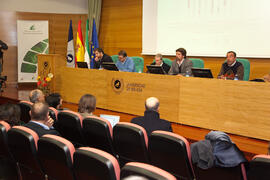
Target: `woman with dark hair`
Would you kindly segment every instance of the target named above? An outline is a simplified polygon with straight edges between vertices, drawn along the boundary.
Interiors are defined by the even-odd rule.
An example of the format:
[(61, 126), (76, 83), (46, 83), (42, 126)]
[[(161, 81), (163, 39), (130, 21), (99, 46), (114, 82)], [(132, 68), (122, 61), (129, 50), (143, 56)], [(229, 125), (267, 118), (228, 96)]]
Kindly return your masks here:
[(80, 99), (78, 106), (78, 111), (81, 115), (85, 117), (88, 116), (92, 116), (94, 111), (95, 111), (96, 107), (96, 100), (95, 96), (94, 96), (90, 94), (87, 94), (83, 95)]
[(20, 118), (21, 112), (20, 107), (16, 104), (4, 104), (0, 106), (0, 122), (1, 120), (7, 122), (11, 127), (16, 125), (20, 125), (24, 124), (21, 120), (20, 122)]
[(62, 101), (63, 101), (60, 94), (58, 93), (53, 93), (49, 95), (45, 98), (46, 103), (50, 106), (48, 107), (52, 107), (58, 110), (62, 110)]

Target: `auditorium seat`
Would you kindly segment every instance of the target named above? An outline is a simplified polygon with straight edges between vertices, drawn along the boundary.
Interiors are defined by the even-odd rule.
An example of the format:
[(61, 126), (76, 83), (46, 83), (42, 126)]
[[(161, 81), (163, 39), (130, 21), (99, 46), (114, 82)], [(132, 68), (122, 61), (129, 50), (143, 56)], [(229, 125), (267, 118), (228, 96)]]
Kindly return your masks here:
[(65, 138), (72, 142), (75, 146), (76, 147), (82, 146), (86, 143), (85, 142), (82, 131), (82, 121), (83, 117), (78, 113), (68, 110), (64, 110), (58, 113), (58, 118), (56, 126), (59, 133)]
[(49, 107), (49, 114), (51, 118), (55, 121), (57, 121), (58, 112), (55, 108), (51, 107)]
[(143, 72), (144, 66), (144, 59), (142, 57), (134, 56), (130, 58), (134, 59), (133, 60), (135, 65), (136, 72)]
[(149, 138), (149, 151), (150, 161), (152, 165), (156, 166), (165, 170), (169, 172), (179, 179), (187, 179), (191, 180), (195, 177), (192, 165), (191, 158), (190, 148), (189, 143), (185, 138), (181, 136), (171, 132), (157, 130), (159, 131), (153, 131)]
[(8, 145), (8, 140), (7, 133), (11, 127), (10, 126), (7, 122), (3, 121), (0, 121), (0, 179), (16, 180), (18, 179), (17, 172), (18, 169), (17, 168), (16, 163), (12, 157), (9, 150)]
[(248, 59), (243, 59), (237, 58), (237, 61), (241, 62), (243, 64), (244, 68), (244, 76), (243, 80), (245, 81), (249, 81), (250, 71), (250, 63)]
[(269, 172), (270, 166), (270, 155), (255, 155), (250, 162), (250, 167), (248, 175), (248, 179), (251, 180), (269, 180), (270, 178), (270, 170)]
[(202, 59), (196, 58), (189, 58), (189, 60), (191, 60), (193, 64), (193, 66), (191, 67), (196, 68), (204, 68), (204, 61)]
[(26, 123), (28, 123), (31, 119), (30, 115), (29, 113), (32, 107), (33, 103), (29, 101), (20, 101), (19, 104), (21, 111), (21, 116), (20, 120)]
[(45, 173), (49, 178), (50, 179), (59, 179), (72, 180), (74, 179), (73, 162), (73, 155), (75, 151), (75, 149), (72, 143), (65, 139), (61, 137), (54, 135), (44, 135), (39, 139), (38, 144), (38, 158), (41, 164), (41, 166)]
[(22, 178), (23, 179), (43, 179), (46, 177), (41, 169), (41, 168), (37, 155), (38, 148), (37, 147), (37, 142), (39, 138), (37, 134), (32, 130), (26, 127), (20, 126), (15, 126), (9, 130), (8, 133), (8, 146), (11, 153), (14, 159), (18, 164)]
[(111, 57), (114, 63), (116, 63), (118, 60), (118, 55), (112, 55)]
[(7, 136), (7, 132), (9, 131), (11, 127), (10, 126), (7, 122), (3, 121), (0, 121), (0, 148), (1, 146), (0, 151), (0, 158), (3, 157), (10, 157), (10, 156), (8, 148)]
[(121, 179), (126, 177), (133, 176), (138, 176), (146, 178), (148, 180), (176, 180), (176, 178), (171, 174), (159, 168), (148, 164), (135, 162), (129, 162), (131, 163), (127, 163), (121, 170)]
[(74, 169), (76, 178), (79, 180), (120, 180), (120, 169), (119, 164), (116, 158), (110, 154), (98, 149), (86, 147), (82, 147), (78, 149), (77, 149), (75, 153), (74, 154)]
[(54, 121), (53, 126), (56, 130), (57, 128), (57, 122), (58, 112), (55, 108), (51, 107), (49, 107), (49, 115)]
[(227, 179), (234, 180), (247, 180), (245, 167), (244, 164), (241, 164), (235, 167), (226, 168), (220, 167), (213, 167), (205, 170), (200, 168), (195, 165), (193, 166), (196, 177), (196, 179), (201, 180), (209, 180), (209, 178), (221, 180), (229, 180)]
[(83, 121), (83, 130), (86, 143), (87, 146), (93, 147), (107, 152), (115, 156), (116, 158), (116, 155), (113, 146), (113, 139), (112, 141), (113, 136), (112, 127), (109, 121), (99, 117), (95, 116), (87, 116)]
[(144, 128), (138, 125), (131, 123), (123, 122), (119, 122), (114, 126), (113, 131), (113, 141), (116, 153), (119, 156), (121, 168), (125, 163), (133, 161), (149, 163), (148, 150), (148, 137), (146, 132)]

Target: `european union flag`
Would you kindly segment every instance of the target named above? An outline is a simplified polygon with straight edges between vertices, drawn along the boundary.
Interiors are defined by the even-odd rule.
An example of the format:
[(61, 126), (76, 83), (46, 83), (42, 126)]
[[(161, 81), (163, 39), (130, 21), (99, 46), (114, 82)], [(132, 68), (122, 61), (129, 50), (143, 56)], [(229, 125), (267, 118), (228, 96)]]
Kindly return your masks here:
[(99, 47), (98, 38), (98, 36), (96, 28), (95, 19), (93, 19), (92, 33), (91, 48), (91, 59), (90, 66), (92, 70), (94, 67), (94, 60), (95, 58), (94, 49)]

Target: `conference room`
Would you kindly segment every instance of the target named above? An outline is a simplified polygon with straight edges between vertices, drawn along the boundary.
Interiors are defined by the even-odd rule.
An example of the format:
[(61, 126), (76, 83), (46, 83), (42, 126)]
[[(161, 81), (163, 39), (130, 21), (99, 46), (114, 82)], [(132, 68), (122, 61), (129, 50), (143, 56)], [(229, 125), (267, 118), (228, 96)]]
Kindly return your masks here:
[[(0, 9), (0, 85), (1, 95), (0, 117), (2, 116), (0, 143), (7, 152), (0, 152), (0, 179), (127, 179), (132, 177), (151, 179), (268, 179), (268, 151), (270, 124), (270, 98), (268, 94), (270, 69), (269, 24), (269, 2), (265, 0), (258, 2), (251, 0), (225, 0), (209, 1), (172, 0), (168, 1), (158, 0), (92, 0), (64, 1), (34, 0), (21, 1), (11, 0), (1, 2)], [(207, 141), (208, 133), (224, 133), (232, 148), (244, 158), (238, 165), (224, 167), (217, 165), (218, 158), (214, 144), (206, 153), (213, 152), (213, 167), (204, 169), (195, 162), (195, 145)], [(36, 105), (46, 109), (46, 104), (37, 104), (28, 98), (35, 89), (40, 90), (49, 106), (49, 118), (45, 125), (59, 132), (60, 137), (40, 136), (38, 140), (30, 141), (33, 134), (25, 132), (26, 124), (35, 120), (32, 116)], [(9, 104), (20, 106), (20, 124), (6, 126), (4, 116)], [(83, 95), (91, 95), (89, 101), (95, 102), (91, 111), (85, 116), (79, 111)], [(145, 118), (150, 110), (158, 120), (144, 125), (133, 123), (136, 118)], [(53, 108), (48, 101), (50, 97), (59, 99), (61, 106)], [(159, 119), (170, 123), (169, 131), (158, 127)], [(242, 74), (233, 72), (236, 66), (241, 68)], [(226, 68), (231, 70), (234, 76), (225, 73)], [(29, 142), (37, 146), (22, 147)], [(94, 159), (100, 159), (105, 154), (107, 160), (99, 161)], [(169, 73), (175, 66), (178, 73)], [(168, 75), (163, 64), (169, 65)], [(61, 157), (67, 158), (66, 165)], [(60, 168), (60, 173), (53, 170)], [(105, 169), (98, 170), (99, 165)], [(49, 151), (56, 148), (60, 151)], [(38, 90), (33, 94), (38, 96)], [(28, 150), (15, 151), (24, 148)], [(186, 65), (188, 69), (183, 70)], [(15, 116), (16, 112), (10, 115)]]

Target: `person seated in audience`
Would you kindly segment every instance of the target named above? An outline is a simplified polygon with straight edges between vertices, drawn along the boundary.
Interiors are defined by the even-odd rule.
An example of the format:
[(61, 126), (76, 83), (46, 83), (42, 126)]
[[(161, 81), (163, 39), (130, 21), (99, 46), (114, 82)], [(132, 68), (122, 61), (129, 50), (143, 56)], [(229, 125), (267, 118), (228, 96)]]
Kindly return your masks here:
[(236, 61), (236, 53), (233, 51), (229, 51), (228, 53), (227, 51), (226, 60), (228, 60), (224, 63), (223, 63), (220, 71), (218, 75), (218, 78), (221, 79), (228, 79), (232, 80), (236, 78), (239, 80), (243, 80), (244, 74), (244, 68), (241, 62)]
[(53, 93), (49, 95), (45, 98), (46, 102), (49, 106), (50, 107), (52, 107), (58, 110), (63, 110), (62, 107), (62, 103), (63, 99), (62, 99), (60, 94), (58, 93)]
[(0, 106), (0, 121), (4, 121), (8, 123), (11, 127), (14, 126), (20, 125), (24, 124), (24, 122), (20, 120), (21, 111), (19, 105), (15, 104), (11, 104), (7, 103), (9, 104), (4, 104)]
[(132, 59), (133, 58), (128, 57), (126, 52), (123, 50), (121, 50), (118, 54), (118, 62), (117, 60), (116, 65), (119, 70), (120, 71), (131, 72), (135, 72), (135, 65)]
[(31, 120), (26, 124), (24, 126), (29, 128), (36, 132), (38, 135), (40, 137), (46, 134), (51, 134), (60, 136), (59, 132), (56, 131), (53, 127), (54, 120), (53, 119), (49, 117), (49, 107), (46, 103), (42, 102), (36, 102), (38, 103), (34, 103), (32, 107), (30, 112)]
[(45, 102), (45, 96), (41, 90), (37, 89), (33, 90), (32, 90), (29, 95), (29, 98), (30, 102), (34, 103), (39, 102)]
[(149, 137), (153, 131), (157, 130), (161, 130), (168, 131), (172, 132), (171, 123), (163, 119), (160, 119), (159, 108), (159, 100), (155, 97), (151, 97), (147, 99), (146, 100), (145, 105), (145, 109), (144, 116), (136, 117), (131, 120), (131, 124), (132, 123), (142, 126), (146, 131), (148, 135)]
[(97, 69), (102, 68), (102, 63), (105, 62), (113, 62), (112, 57), (106, 54), (105, 54), (102, 48), (95, 48), (94, 51), (95, 54), (94, 69)]
[(191, 76), (192, 74), (191, 67), (192, 69), (193, 64), (191, 60), (190, 60), (186, 57), (187, 53), (185, 49), (183, 48), (178, 48), (176, 51), (176, 58), (172, 63), (172, 65), (169, 71), (169, 74), (172, 75), (179, 75), (184, 76), (188, 75)]
[(95, 111), (96, 107), (96, 100), (95, 96), (94, 96), (90, 94), (86, 94), (82, 96), (79, 101), (78, 107), (78, 111), (83, 117), (92, 116), (93, 116), (93, 112)]
[(170, 66), (163, 62), (162, 55), (163, 54), (156, 54), (155, 58), (155, 62), (154, 62), (150, 65), (162, 66), (163, 69), (166, 73), (167, 75), (170, 69)]

